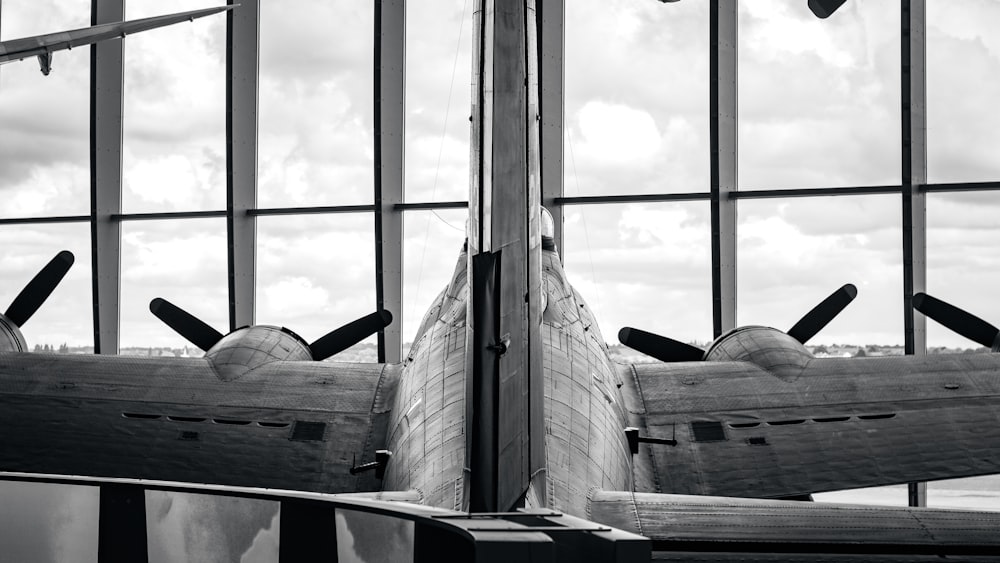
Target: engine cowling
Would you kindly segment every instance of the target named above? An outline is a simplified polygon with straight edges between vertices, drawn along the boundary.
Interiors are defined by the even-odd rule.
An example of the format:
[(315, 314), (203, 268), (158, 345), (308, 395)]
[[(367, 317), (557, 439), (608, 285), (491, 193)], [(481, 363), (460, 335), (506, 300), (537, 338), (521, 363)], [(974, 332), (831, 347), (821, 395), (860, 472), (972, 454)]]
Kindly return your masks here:
[(743, 326), (725, 333), (715, 340), (705, 354), (705, 361), (744, 361), (752, 363), (780, 378), (788, 380), (797, 378), (808, 362), (813, 359), (813, 355), (797, 339), (778, 329), (762, 326)]
[(238, 329), (226, 335), (208, 350), (205, 355), (215, 368), (221, 379), (228, 381), (238, 378), (250, 371), (266, 364), (277, 361), (312, 361), (313, 357), (309, 344), (294, 332), (286, 328), (268, 325), (256, 325)]
[(19, 328), (5, 316), (0, 313), (0, 351), (5, 352), (22, 352), (27, 351), (27, 344)]

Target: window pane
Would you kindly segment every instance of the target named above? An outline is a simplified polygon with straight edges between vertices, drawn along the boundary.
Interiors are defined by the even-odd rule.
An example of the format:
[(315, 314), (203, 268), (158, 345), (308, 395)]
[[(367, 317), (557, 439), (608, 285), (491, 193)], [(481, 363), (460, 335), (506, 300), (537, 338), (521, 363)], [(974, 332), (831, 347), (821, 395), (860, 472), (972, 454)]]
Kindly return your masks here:
[(153, 298), (161, 297), (190, 313), (224, 334), (228, 331), (228, 300), (226, 227), (223, 219), (191, 219), (187, 220), (141, 221), (124, 222), (122, 226), (120, 344), (121, 354), (155, 355), (159, 354), (200, 356), (202, 352), (151, 314), (149, 304)]
[(294, 2), (261, 2), (260, 28), (259, 179), (259, 206), (266, 207), (321, 205), (364, 204), (373, 202), (374, 167), (373, 106), (373, 59), (374, 9), (372, 3), (343, 0), (301, 0)]
[(98, 553), (99, 488), (90, 486), (2, 481), (0, 485), (0, 542), (0, 551), (4, 561), (46, 562), (53, 561), (97, 562)]
[(338, 562), (343, 563), (401, 563), (412, 562), (414, 557), (414, 521), (383, 515), (352, 510), (338, 509), (335, 518), (337, 533)]
[(1000, 116), (995, 110), (1000, 94), (1000, 39), (995, 32), (996, 22), (1000, 21), (1000, 3), (971, 0), (930, 0), (927, 4), (927, 136), (928, 177), (931, 182), (964, 182), (1000, 180)]
[[(374, 283), (374, 253), (373, 216), (369, 213), (293, 216), (267, 216), (258, 218), (256, 317), (258, 324), (268, 324), (287, 327), (312, 343), (330, 331), (376, 310)], [(372, 336), (334, 357), (338, 361), (375, 361), (377, 357), (376, 337)]]
[(280, 522), (280, 505), (278, 501), (162, 491), (147, 490), (145, 494), (149, 563), (165, 563), (199, 561), (274, 563), (278, 562)]
[[(685, 342), (704, 343), (712, 338), (711, 266), (709, 207), (704, 201), (687, 203), (569, 206), (565, 208), (564, 266), (569, 281), (584, 298), (598, 320), (603, 337), (611, 346), (618, 343), (617, 333), (624, 326), (635, 327)], [(637, 360), (645, 357), (626, 349), (620, 351)]]
[[(951, 194), (927, 193), (927, 292), (973, 314), (994, 325), (1000, 326), (1000, 300), (996, 299), (996, 288), (1000, 286), (1000, 193), (992, 192), (973, 193), (968, 192)], [(929, 349), (946, 347), (956, 352), (968, 349), (976, 350), (981, 346), (945, 328), (934, 321), (927, 320), (927, 343)]]
[(827, 20), (816, 19), (805, 3), (782, 0), (757, 0), (739, 3), (738, 93), (739, 97), (739, 185), (746, 189), (764, 189), (899, 184), (901, 165), (900, 132), (900, 6), (891, 2), (848, 2)]
[(470, 139), (469, 115), (471, 110), (470, 89), (472, 2), (465, 0), (449, 0), (445, 2), (409, 2), (406, 6), (406, 113), (405, 132), (406, 200), (411, 201), (463, 201), (468, 198)]
[[(176, 210), (224, 209), (226, 204), (225, 71), (226, 15), (215, 15), (130, 36), (125, 43), (124, 96), (123, 211), (131, 213)], [(168, 4), (152, 0), (130, 0), (126, 4), (126, 19), (141, 18), (206, 7), (201, 0), (179, 0)]]
[(566, 3), (565, 106), (566, 129), (565, 170), (567, 195), (579, 195), (708, 191), (709, 187), (709, 73), (708, 2), (684, 2), (668, 5), (655, 2), (575, 0)]
[(858, 287), (857, 299), (811, 341), (810, 345), (851, 344), (850, 352), (855, 354), (857, 345), (901, 346), (903, 342), (902, 299), (901, 220), (898, 195), (802, 198), (783, 201), (767, 200), (745, 200), (739, 202), (738, 243), (738, 288), (737, 325), (756, 324), (787, 330), (818, 303), (844, 284), (852, 283)]
[(403, 280), (403, 328), (404, 352), (408, 350), (422, 319), (434, 300), (451, 280), (465, 237), (465, 223), (468, 213), (466, 209), (433, 211), (407, 211), (404, 219)]
[[(68, 50), (54, 54), (51, 75), (43, 76), (34, 57), (19, 62), (3, 65), (0, 88), (0, 217), (89, 215), (90, 170), (89, 165), (89, 90), (90, 48)], [(4, 0), (0, 9), (0, 38), (5, 40), (84, 27), (90, 25), (90, 2), (85, 0)]]
[(37, 273), (62, 250), (68, 250), (74, 254), (74, 264), (47, 300), (25, 324), (22, 330), (29, 350), (77, 353), (93, 353), (93, 332), (91, 254), (88, 223), (73, 224), (20, 225), (0, 227), (0, 311), (4, 311)]

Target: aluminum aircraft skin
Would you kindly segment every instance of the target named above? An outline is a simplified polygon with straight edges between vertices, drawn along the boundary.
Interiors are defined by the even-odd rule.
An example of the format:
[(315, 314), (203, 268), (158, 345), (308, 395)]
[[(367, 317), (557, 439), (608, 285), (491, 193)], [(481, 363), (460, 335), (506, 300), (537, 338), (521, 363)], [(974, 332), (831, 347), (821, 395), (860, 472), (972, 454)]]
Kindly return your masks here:
[(104, 41), (123, 38), (127, 35), (196, 19), (232, 9), (237, 6), (231, 5), (183, 12), (128, 21), (108, 23), (72, 30), (8, 40), (0, 41), (0, 65), (33, 57), (37, 57), (42, 75), (50, 75), (54, 52), (93, 44)]
[[(1000, 473), (1000, 354), (887, 358), (815, 359), (803, 345), (855, 296), (852, 285), (838, 289), (787, 332), (767, 327), (742, 327), (722, 335), (705, 351), (629, 327), (618, 335), (624, 342), (663, 361), (632, 366), (614, 363), (589, 307), (568, 281), (552, 239), (552, 220), (540, 206), (534, 1), (475, 3), (473, 155), (468, 236), (450, 281), (425, 315), (411, 349), (401, 364), (322, 362), (392, 322), (389, 312), (375, 312), (310, 343), (284, 328), (257, 325), (222, 334), (162, 298), (152, 301), (150, 311), (206, 352), (204, 358), (149, 358), (28, 353), (20, 330), (69, 268), (73, 257), (63, 251), (34, 278), (0, 318), (0, 420), (0, 471), (121, 477), (337, 493), (390, 492), (394, 499), (477, 513), (541, 506), (650, 537), (655, 560), (987, 560), (1000, 552), (998, 513), (820, 504), (788, 500), (823, 491)], [(913, 302), (929, 316), (999, 350), (996, 327), (921, 293)]]

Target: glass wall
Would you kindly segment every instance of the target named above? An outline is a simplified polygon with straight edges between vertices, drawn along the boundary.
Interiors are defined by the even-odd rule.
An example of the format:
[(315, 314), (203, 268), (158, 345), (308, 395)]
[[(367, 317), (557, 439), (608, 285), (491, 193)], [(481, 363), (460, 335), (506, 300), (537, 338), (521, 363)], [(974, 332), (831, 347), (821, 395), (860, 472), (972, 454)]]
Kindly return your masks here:
[(122, 225), (120, 340), (121, 353), (135, 355), (202, 355), (200, 351), (154, 316), (149, 309), (149, 302), (156, 297), (163, 298), (190, 313), (224, 334), (229, 330), (226, 235), (224, 219), (188, 219), (184, 220), (130, 221)]
[(805, 3), (782, 0), (756, 0), (739, 3), (738, 95), (739, 179), (740, 189), (769, 189), (898, 184), (901, 166), (900, 119), (900, 6), (892, 2), (847, 2), (830, 19), (816, 19)]
[(582, 296), (597, 318), (603, 336), (610, 344), (616, 344), (618, 331), (623, 327), (629, 326), (657, 333), (684, 342), (706, 343), (712, 339), (711, 265), (709, 207), (706, 202), (686, 203), (605, 205), (576, 205), (565, 208), (564, 267), (569, 281)]
[[(212, 16), (132, 35), (124, 42), (123, 179), (122, 210), (127, 213), (224, 209), (226, 204), (225, 88), (226, 18), (222, 13)], [(168, 3), (152, 0), (130, 0), (125, 3), (127, 20), (207, 7), (199, 0), (174, 0)]]
[(709, 185), (709, 83), (708, 2), (683, 2), (668, 6), (654, 2), (575, 0), (565, 2), (565, 191), (568, 196), (708, 191)]
[[(57, 52), (53, 58), (51, 75), (43, 76), (34, 57), (18, 62), (3, 65), (0, 82), (0, 218), (89, 214), (90, 173), (89, 164), (89, 95), (90, 49)], [(90, 2), (86, 0), (4, 0), (0, 9), (0, 38), (5, 40), (87, 26), (90, 22)]]
[(295, 2), (261, 1), (260, 19), (258, 203), (260, 207), (293, 207), (315, 205), (349, 205), (372, 203), (374, 176), (373, 93), (373, 27), (374, 9), (371, 3), (346, 0), (300, 0)]
[(847, 350), (854, 355), (857, 346), (895, 347), (903, 344), (901, 217), (898, 195), (870, 195), (866, 196), (752, 200), (740, 201), (737, 250), (737, 325), (761, 324), (787, 330), (828, 295), (846, 283), (854, 283), (859, 295), (848, 308), (810, 341), (810, 345), (848, 344)]

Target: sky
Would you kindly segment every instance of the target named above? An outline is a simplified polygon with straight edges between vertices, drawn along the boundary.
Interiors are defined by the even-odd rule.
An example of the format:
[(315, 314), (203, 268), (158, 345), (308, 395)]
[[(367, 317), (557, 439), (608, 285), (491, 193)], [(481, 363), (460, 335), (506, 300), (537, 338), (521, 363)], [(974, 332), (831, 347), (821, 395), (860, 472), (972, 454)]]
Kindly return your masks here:
[[(852, 0), (826, 20), (817, 20), (799, 0), (756, 0), (739, 5), (739, 186), (742, 190), (899, 184), (899, 3)], [(575, 0), (566, 3), (565, 194), (570, 195), (701, 192), (709, 190), (708, 2), (691, 0), (670, 4), (646, 0)], [(259, 207), (371, 204), (373, 179), (373, 11), (368, 3), (312, 0), (262, 1), (259, 112)], [(902, 344), (900, 196), (877, 195), (860, 197), (742, 200), (738, 206), (738, 323), (787, 327), (844, 282), (858, 285), (858, 299), (811, 343)], [(225, 209), (225, 17), (218, 16), (131, 36), (125, 41), (124, 212)], [(594, 309), (606, 341), (627, 324), (685, 341), (708, 342), (712, 337), (709, 203), (701, 202), (572, 206), (565, 210), (564, 262), (570, 279)], [(52, 75), (43, 78), (33, 60), (4, 66), (0, 72), (0, 217), (89, 214), (88, 101), (89, 50), (56, 53)], [(257, 259), (257, 322), (287, 326), (309, 340), (375, 309), (373, 221), (370, 214), (259, 217)], [(986, 0), (928, 0), (928, 174), (931, 182), (1000, 180), (1000, 116), (991, 110), (1000, 95), (1000, 39), (989, 32), (1000, 19), (1000, 4)], [(472, 0), (407, 3), (405, 189), (408, 202), (465, 200), (468, 195)], [(148, 313), (149, 300), (163, 296), (224, 332), (227, 322), (225, 221), (221, 219), (124, 222), (122, 230), (121, 346), (182, 346), (186, 343)], [(1000, 324), (1000, 301), (991, 298), (1000, 277), (1000, 192), (928, 195), (928, 292)], [(74, 252), (77, 266), (24, 330), (29, 344), (93, 344), (88, 223), (0, 227), (0, 306), (5, 307), (43, 264), (64, 247)], [(464, 236), (465, 210), (407, 212), (404, 221), (404, 297), (403, 340), (410, 341), (424, 311), (448, 280)], [(82, 0), (2, 0), (0, 39), (88, 25), (90, 1)], [(203, 0), (129, 0), (125, 17), (137, 18), (207, 6)], [(929, 346), (975, 346), (928, 321)]]

